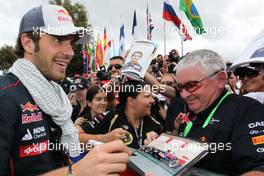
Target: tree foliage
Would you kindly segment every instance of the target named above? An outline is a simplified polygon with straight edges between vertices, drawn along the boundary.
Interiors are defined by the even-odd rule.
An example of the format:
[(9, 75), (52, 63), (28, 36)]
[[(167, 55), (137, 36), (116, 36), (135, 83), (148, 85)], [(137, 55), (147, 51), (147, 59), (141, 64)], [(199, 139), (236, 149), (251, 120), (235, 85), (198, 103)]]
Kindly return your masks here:
[(0, 48), (0, 70), (6, 71), (6, 70), (10, 68), (15, 61), (16, 60), (16, 56), (14, 52), (14, 48), (13, 47), (8, 45), (4, 45), (4, 46)]

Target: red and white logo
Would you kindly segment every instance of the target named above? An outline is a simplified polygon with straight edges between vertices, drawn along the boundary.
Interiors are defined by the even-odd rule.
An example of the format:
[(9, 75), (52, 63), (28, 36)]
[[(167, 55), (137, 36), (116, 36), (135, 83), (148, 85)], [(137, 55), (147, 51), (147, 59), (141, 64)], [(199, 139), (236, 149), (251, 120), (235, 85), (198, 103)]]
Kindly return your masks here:
[(68, 21), (72, 22), (72, 19), (69, 13), (67, 13), (69, 12), (63, 9), (61, 9), (56, 12), (59, 14), (58, 19), (60, 21)]
[(39, 112), (36, 114), (37, 113), (33, 113), (30, 115), (26, 114), (22, 114), (22, 124), (26, 124), (34, 122), (41, 121), (43, 120), (42, 113), (43, 112)]
[(47, 151), (48, 149), (48, 140), (44, 141), (43, 142), (31, 145), (24, 146), (20, 146), (19, 150), (20, 156), (20, 158), (32, 156), (38, 155), (43, 153)]
[(29, 111), (32, 113), (33, 112), (40, 109), (38, 107), (37, 105), (33, 105), (32, 103), (28, 102), (24, 105), (21, 104), (22, 110), (22, 112)]

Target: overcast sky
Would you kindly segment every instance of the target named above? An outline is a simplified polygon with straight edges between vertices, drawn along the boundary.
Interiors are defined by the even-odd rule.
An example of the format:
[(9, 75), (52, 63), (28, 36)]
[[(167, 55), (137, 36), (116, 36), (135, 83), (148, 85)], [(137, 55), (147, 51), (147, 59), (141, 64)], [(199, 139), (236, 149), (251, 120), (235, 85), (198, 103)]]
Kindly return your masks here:
[[(184, 53), (197, 49), (203, 48), (212, 49), (218, 52), (226, 59), (231, 60), (236, 58), (264, 27), (263, 18), (264, 20), (264, 0), (193, 0), (205, 26), (209, 31), (206, 35), (199, 36), (195, 34), (191, 27), (190, 23), (183, 12), (180, 12), (178, 6), (180, 0), (170, 0), (177, 14), (188, 28), (193, 40), (184, 42)], [(72, 2), (80, 2), (84, 4), (89, 14), (90, 21), (96, 31), (103, 37), (103, 30), (105, 26), (108, 32), (112, 27), (112, 35), (115, 40), (115, 46), (118, 47), (119, 29), (124, 22), (125, 28), (126, 48), (128, 48), (132, 41), (131, 33), (134, 8), (137, 12), (138, 30), (138, 39), (146, 39), (146, 8), (147, 0), (76, 0)], [(36, 6), (43, 4), (47, 4), (49, 0), (14, 0), (12, 1), (2, 0), (0, 8), (0, 46), (5, 44), (14, 45), (18, 31), (20, 20), (26, 11)], [(148, 0), (149, 8), (154, 26), (152, 37), (153, 41), (160, 45), (156, 54), (164, 52), (164, 27), (162, 18), (163, 0)], [(167, 53), (170, 49), (175, 48), (180, 51), (181, 47), (180, 38), (177, 31), (170, 22), (166, 22)]]

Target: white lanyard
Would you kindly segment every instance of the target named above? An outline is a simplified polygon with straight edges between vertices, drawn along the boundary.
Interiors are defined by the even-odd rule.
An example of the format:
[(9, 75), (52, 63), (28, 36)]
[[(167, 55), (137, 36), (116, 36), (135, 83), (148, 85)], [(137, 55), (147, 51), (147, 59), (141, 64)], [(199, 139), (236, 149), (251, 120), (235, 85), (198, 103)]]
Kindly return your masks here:
[(139, 147), (142, 147), (142, 139), (143, 125), (143, 119), (141, 119), (140, 128), (140, 134), (139, 136), (137, 131), (133, 126), (136, 135)]

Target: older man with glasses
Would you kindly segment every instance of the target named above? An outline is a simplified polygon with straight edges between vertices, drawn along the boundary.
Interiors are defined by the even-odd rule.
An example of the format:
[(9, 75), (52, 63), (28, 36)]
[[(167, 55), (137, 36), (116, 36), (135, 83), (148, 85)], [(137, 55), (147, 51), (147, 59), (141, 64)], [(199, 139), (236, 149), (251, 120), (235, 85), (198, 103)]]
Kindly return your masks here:
[(196, 164), (196, 167), (223, 174), (232, 175), (244, 174), (249, 175), (257, 174), (264, 175), (264, 157), (263, 153), (264, 145), (264, 137), (263, 133), (264, 129), (263, 121), (264, 111), (264, 106), (253, 99), (246, 97), (233, 94), (225, 90), (225, 85), (227, 81), (226, 66), (224, 60), (214, 51), (202, 49), (192, 52), (186, 56), (178, 63), (176, 75), (177, 81), (176, 87), (179, 91), (181, 96), (185, 101), (189, 107), (189, 111), (181, 115), (183, 120), (180, 126), (179, 135), (209, 143), (211, 152), (204, 158)]

